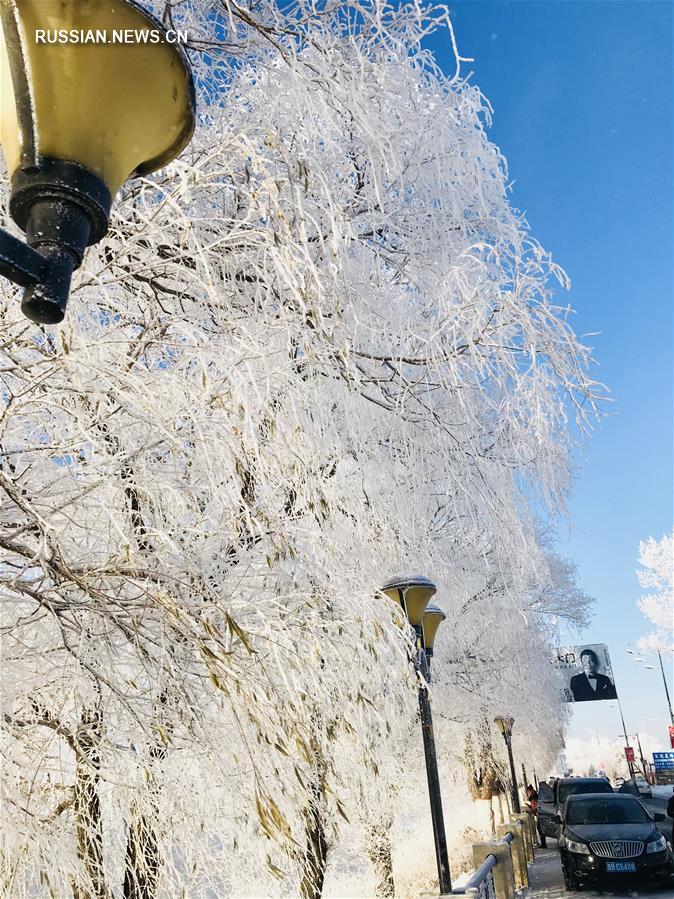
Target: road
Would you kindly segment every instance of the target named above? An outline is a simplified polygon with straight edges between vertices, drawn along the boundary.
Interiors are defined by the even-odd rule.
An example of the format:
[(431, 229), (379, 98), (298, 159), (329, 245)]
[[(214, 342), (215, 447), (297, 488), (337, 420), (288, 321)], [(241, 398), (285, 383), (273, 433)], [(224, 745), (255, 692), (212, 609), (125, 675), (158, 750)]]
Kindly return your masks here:
[(610, 889), (586, 889), (576, 892), (568, 892), (564, 889), (562, 873), (558, 851), (554, 848), (544, 850), (537, 850), (535, 864), (529, 867), (531, 882), (530, 888), (524, 895), (528, 899), (588, 899), (596, 899), (596, 897), (604, 897), (614, 899), (633, 899), (633, 897), (648, 897), (648, 899), (672, 899), (674, 895), (674, 882), (665, 888), (659, 887), (644, 887), (632, 885), (626, 888), (622, 886)]
[[(655, 789), (659, 791), (654, 796), (639, 796), (640, 800), (650, 813), (655, 816), (656, 812), (665, 816), (668, 800), (672, 795), (670, 787), (665, 791), (658, 788)], [(666, 821), (656, 821), (656, 827), (670, 842), (672, 837), (672, 819), (666, 817)]]

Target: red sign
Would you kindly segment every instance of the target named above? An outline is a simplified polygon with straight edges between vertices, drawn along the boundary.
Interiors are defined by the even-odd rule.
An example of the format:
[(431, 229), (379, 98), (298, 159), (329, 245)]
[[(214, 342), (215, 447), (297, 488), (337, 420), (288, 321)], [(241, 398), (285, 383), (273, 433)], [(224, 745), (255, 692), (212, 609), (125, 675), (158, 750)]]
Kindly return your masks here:
[(669, 735), (671, 747), (674, 749), (674, 725), (670, 725), (668, 728)]
[(625, 748), (625, 755), (627, 762), (632, 763), (635, 761), (634, 749), (629, 746)]

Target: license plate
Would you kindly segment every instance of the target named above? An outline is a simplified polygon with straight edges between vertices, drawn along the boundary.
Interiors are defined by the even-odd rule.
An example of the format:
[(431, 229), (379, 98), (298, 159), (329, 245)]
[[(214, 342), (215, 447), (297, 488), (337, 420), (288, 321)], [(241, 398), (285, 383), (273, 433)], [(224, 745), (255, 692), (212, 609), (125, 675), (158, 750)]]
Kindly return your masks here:
[(636, 872), (636, 863), (633, 861), (608, 861), (606, 864), (606, 868), (607, 872), (616, 873), (632, 873)]

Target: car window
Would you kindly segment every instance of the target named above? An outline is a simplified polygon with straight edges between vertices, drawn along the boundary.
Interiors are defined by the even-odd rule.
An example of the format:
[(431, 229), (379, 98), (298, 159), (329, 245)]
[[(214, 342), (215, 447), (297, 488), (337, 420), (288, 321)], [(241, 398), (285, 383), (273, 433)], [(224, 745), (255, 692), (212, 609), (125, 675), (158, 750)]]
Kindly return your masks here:
[(553, 796), (552, 789), (546, 784), (540, 782), (538, 789), (539, 802), (549, 802), (553, 801)]
[(626, 797), (615, 800), (588, 799), (576, 800), (569, 803), (567, 807), (566, 822), (571, 825), (612, 824), (633, 824), (649, 822), (650, 818), (641, 804), (630, 798)]
[(568, 796), (580, 793), (602, 793), (613, 792), (609, 784), (601, 782), (587, 783), (578, 782), (560, 785), (558, 793), (558, 799), (560, 806), (563, 806), (564, 802)]

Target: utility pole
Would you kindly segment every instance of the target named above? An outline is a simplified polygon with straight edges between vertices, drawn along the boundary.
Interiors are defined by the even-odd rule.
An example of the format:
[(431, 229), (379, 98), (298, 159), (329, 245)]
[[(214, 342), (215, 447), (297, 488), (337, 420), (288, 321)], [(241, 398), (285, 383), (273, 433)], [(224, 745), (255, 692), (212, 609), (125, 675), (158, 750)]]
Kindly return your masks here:
[(668, 709), (670, 717), (670, 721), (673, 726), (674, 724), (674, 713), (672, 709), (671, 701), (666, 677), (665, 673), (661, 653), (659, 649), (657, 653), (659, 659), (660, 665), (667, 701)]
[(643, 752), (640, 741), (640, 737), (638, 733), (636, 733), (636, 737), (638, 745), (640, 757), (641, 762), (644, 776), (647, 782), (649, 782), (649, 778), (646, 761), (644, 757)]
[[(618, 705), (622, 724), (625, 743), (626, 748), (631, 748), (629, 742), (628, 734), (627, 733), (620, 699), (618, 697)], [(630, 779), (634, 779), (635, 774), (633, 762), (629, 761), (627, 762), (630, 776)]]

